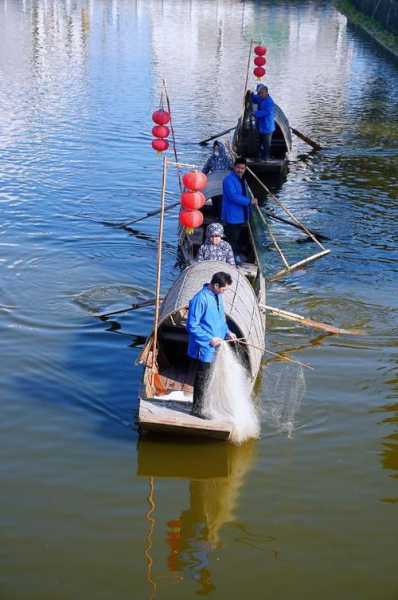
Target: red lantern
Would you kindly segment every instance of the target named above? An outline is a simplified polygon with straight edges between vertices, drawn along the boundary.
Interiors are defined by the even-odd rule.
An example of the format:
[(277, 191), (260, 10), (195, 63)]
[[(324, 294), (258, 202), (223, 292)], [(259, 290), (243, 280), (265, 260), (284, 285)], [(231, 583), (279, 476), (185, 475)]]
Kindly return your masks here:
[(170, 114), (162, 109), (159, 109), (152, 114), (152, 119), (156, 124), (161, 125), (166, 125), (170, 120)]
[(169, 136), (170, 130), (168, 127), (161, 125), (157, 125), (152, 129), (152, 133), (155, 137), (160, 138), (166, 138)]
[(164, 139), (156, 139), (152, 140), (152, 146), (156, 151), (161, 152), (165, 151), (168, 149), (169, 145), (168, 141)]
[(192, 171), (184, 174), (183, 179), (184, 186), (190, 190), (195, 191), (200, 191), (204, 189), (207, 185), (207, 176), (203, 173), (199, 171)]
[(206, 201), (206, 199), (203, 193), (198, 191), (190, 191), (186, 192), (183, 192), (181, 196), (181, 204), (183, 208), (188, 210), (199, 209), (203, 207)]
[(265, 55), (267, 51), (266, 47), (262, 46), (256, 46), (254, 49), (254, 53), (258, 56), (263, 56)]
[(265, 74), (266, 72), (264, 68), (262, 67), (258, 67), (258, 66), (254, 68), (253, 73), (257, 78), (262, 78)]
[(254, 59), (254, 63), (255, 65), (260, 67), (265, 65), (266, 63), (266, 59), (262, 56), (256, 56)]
[(186, 229), (191, 230), (195, 228), (200, 227), (203, 223), (204, 218), (202, 213), (198, 210), (181, 210), (179, 217), (180, 224), (186, 228)]

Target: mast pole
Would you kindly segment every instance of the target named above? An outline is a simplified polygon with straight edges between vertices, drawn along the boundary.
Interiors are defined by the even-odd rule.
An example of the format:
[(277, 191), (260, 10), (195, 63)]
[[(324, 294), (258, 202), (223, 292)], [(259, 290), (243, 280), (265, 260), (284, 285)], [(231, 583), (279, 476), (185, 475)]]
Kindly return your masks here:
[(155, 305), (154, 333), (152, 351), (152, 366), (151, 385), (154, 385), (154, 376), (157, 363), (156, 356), (157, 350), (158, 332), (160, 309), (160, 294), (161, 276), (162, 254), (163, 235), (164, 223), (165, 194), (166, 190), (167, 168), (167, 158), (164, 154), (163, 157), (162, 188), (161, 190), (160, 205), (159, 232), (158, 237), (157, 269)]

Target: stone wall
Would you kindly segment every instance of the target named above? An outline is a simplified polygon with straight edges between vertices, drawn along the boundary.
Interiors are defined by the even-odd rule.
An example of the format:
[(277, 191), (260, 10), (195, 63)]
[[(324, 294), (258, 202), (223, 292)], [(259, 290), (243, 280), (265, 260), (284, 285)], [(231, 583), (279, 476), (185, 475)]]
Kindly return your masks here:
[(373, 18), (385, 27), (385, 29), (393, 33), (398, 34), (398, 0), (351, 0), (352, 5), (366, 15)]

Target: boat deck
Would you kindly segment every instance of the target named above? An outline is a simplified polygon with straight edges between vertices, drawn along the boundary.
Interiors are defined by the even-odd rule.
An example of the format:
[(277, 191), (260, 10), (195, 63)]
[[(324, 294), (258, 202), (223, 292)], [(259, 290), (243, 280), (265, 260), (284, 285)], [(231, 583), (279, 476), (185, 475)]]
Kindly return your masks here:
[(181, 435), (193, 435), (206, 437), (223, 440), (228, 440), (231, 434), (232, 429), (230, 423), (222, 421), (202, 419), (191, 415), (192, 401), (186, 400), (169, 400), (159, 399), (143, 400), (141, 397), (138, 417), (141, 430), (154, 432), (175, 433)]

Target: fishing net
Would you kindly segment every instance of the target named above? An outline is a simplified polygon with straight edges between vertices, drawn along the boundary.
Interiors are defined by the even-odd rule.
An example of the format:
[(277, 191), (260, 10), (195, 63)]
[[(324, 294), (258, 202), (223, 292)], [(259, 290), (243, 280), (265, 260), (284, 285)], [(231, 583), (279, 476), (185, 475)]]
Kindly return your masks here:
[(260, 415), (262, 420), (279, 432), (286, 432), (288, 437), (292, 437), (297, 425), (296, 421), (298, 412), (301, 406), (305, 391), (305, 382), (303, 370), (299, 365), (283, 364), (274, 363), (267, 368), (265, 375), (263, 389), (262, 393), (263, 401)]
[(218, 347), (214, 365), (205, 396), (204, 413), (209, 418), (226, 421), (232, 424), (231, 442), (239, 444), (250, 438), (259, 438), (260, 428), (259, 419), (251, 398), (251, 384), (245, 369), (228, 343), (224, 342)]

